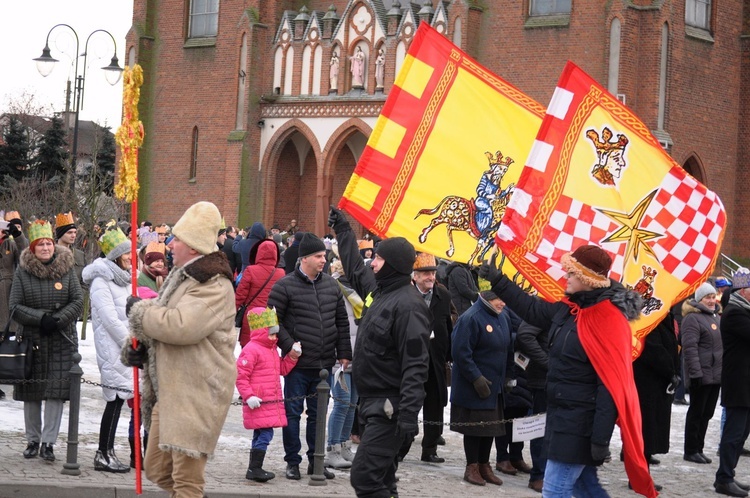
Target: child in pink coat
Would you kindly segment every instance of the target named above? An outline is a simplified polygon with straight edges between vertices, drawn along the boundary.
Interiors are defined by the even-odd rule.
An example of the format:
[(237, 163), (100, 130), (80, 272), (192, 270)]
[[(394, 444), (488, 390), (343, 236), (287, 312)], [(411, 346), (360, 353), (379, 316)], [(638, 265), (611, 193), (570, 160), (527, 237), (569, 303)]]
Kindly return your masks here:
[(243, 348), (237, 362), (238, 375), (236, 385), (240, 395), (245, 402), (243, 406), (243, 419), (245, 428), (254, 430), (249, 465), (245, 479), (261, 482), (265, 482), (275, 477), (275, 474), (262, 469), (267, 448), (273, 437), (274, 428), (287, 426), (280, 376), (286, 375), (294, 368), (301, 353), (299, 342), (282, 360), (277, 351), (278, 321), (274, 310), (258, 307), (251, 309), (247, 316), (251, 331), (250, 341)]

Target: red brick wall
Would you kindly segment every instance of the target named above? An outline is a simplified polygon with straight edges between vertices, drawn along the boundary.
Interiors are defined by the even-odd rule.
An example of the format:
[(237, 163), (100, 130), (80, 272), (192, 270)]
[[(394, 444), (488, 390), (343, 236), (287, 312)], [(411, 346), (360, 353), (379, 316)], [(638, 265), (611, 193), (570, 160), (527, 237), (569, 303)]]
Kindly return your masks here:
[[(216, 47), (184, 49), (184, 0), (134, 0), (134, 28), (128, 36), (128, 44), (138, 47), (138, 60), (146, 69), (141, 109), (147, 140), (141, 153), (143, 190), (142, 211), (154, 221), (175, 221), (192, 202), (207, 199), (218, 203), (228, 219), (238, 218), (243, 223), (257, 219), (284, 224), (294, 215), (303, 227), (313, 229), (321, 202), (315, 196), (319, 189), (314, 156), (307, 156), (304, 178), (289, 183), (285, 171), (298, 162), (295, 151), (284, 150), (278, 164), (264, 164), (258, 174), (260, 95), (272, 93), (274, 37), (284, 9), (299, 8), (303, 3), (310, 9), (325, 12), (332, 3), (341, 17), (348, 2), (344, 0), (223, 0)], [(541, 103), (547, 105), (566, 60), (572, 60), (606, 86), (608, 76), (609, 28), (614, 15), (623, 21), (619, 92), (627, 94), (627, 103), (652, 131), (657, 125), (661, 25), (669, 23), (670, 40), (665, 128), (675, 143), (670, 152), (680, 165), (692, 157), (705, 170), (707, 185), (720, 195), (729, 213), (729, 228), (723, 250), (735, 256), (750, 256), (749, 203), (743, 201), (748, 178), (746, 161), (739, 151), (748, 131), (748, 84), (748, 56), (741, 48), (742, 23), (748, 24), (747, 0), (724, 0), (715, 4), (712, 43), (686, 36), (684, 22), (685, 0), (638, 1), (636, 9), (623, 1), (576, 0), (567, 27), (525, 28), (528, 0), (484, 1), (485, 9), (469, 8), (466, 0), (458, 0), (448, 6), (451, 18), (457, 9), (467, 16), (462, 24), (468, 51), (479, 61)], [(234, 125), (239, 45), (242, 31), (248, 31), (248, 124), (241, 154), (226, 140)], [(191, 131), (197, 125), (201, 134), (199, 171), (196, 183), (188, 183)], [(333, 192), (334, 198), (354, 164), (350, 154), (344, 150), (334, 171)], [(392, 84), (395, 40), (385, 41), (388, 58), (386, 89)], [(231, 191), (233, 172), (226, 173), (225, 168), (242, 156), (236, 193)], [(245, 8), (258, 8), (261, 26), (241, 21)], [(302, 193), (295, 204), (265, 197), (298, 190)], [(279, 174), (269, 190), (261, 180), (271, 167)], [(348, 77), (347, 65), (342, 64), (340, 88)], [(264, 220), (263, 206), (274, 211), (272, 220)], [(296, 68), (294, 92), (299, 92), (300, 68)], [(303, 49), (297, 44), (294, 54), (300, 63)], [(324, 40), (324, 61), (329, 57), (328, 40)], [(323, 70), (321, 82), (326, 89), (327, 71)]]

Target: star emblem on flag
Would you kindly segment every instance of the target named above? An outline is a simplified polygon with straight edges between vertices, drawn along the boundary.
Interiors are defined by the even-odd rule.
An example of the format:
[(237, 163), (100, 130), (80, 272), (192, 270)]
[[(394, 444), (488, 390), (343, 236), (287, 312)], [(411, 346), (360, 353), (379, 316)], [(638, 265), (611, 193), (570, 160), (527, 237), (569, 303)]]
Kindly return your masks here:
[(640, 226), (645, 216), (651, 202), (657, 194), (658, 190), (654, 190), (637, 204), (635, 208), (629, 213), (625, 213), (598, 208), (596, 209), (600, 212), (621, 225), (617, 230), (602, 241), (602, 243), (615, 242), (626, 242), (626, 248), (625, 255), (626, 259), (631, 258), (634, 262), (638, 262), (638, 257), (642, 249), (659, 261), (659, 258), (650, 246), (645, 242), (663, 237), (663, 234), (641, 228)]

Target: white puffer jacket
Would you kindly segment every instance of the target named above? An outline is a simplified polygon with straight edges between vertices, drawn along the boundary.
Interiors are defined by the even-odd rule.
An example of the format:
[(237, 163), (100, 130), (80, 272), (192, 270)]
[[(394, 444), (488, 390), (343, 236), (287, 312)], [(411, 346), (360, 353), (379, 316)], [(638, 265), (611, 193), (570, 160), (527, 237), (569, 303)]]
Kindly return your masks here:
[[(130, 284), (131, 280), (130, 273), (122, 269), (113, 262), (103, 258), (99, 258), (83, 269), (83, 281), (90, 286), (91, 318), (94, 329), (94, 337), (97, 356), (97, 361), (101, 376), (101, 383), (104, 385), (132, 390), (133, 386), (132, 368), (123, 365), (120, 359), (121, 351), (129, 335), (128, 320), (126, 316), (126, 301), (131, 292)], [(102, 388), (105, 401), (113, 401), (118, 394), (121, 399), (133, 399), (132, 392), (115, 391), (114, 389)]]

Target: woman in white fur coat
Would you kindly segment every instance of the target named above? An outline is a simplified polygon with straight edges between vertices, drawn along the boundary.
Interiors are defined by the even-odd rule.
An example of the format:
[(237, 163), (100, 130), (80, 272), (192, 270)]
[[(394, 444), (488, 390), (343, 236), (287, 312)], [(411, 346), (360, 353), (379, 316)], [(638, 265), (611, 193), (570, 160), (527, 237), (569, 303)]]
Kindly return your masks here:
[(131, 249), (130, 242), (119, 228), (105, 233), (100, 242), (101, 248), (107, 257), (98, 259), (83, 269), (83, 280), (90, 288), (91, 312), (98, 366), (100, 371), (103, 386), (103, 396), (107, 403), (101, 422), (99, 443), (94, 462), (94, 470), (119, 473), (129, 472), (130, 466), (120, 462), (114, 451), (114, 440), (121, 409), (124, 401), (133, 397), (133, 393), (114, 389), (133, 390), (133, 379), (132, 368), (123, 365), (120, 359), (120, 353), (129, 335), (128, 321), (125, 310), (127, 299), (131, 292)]

